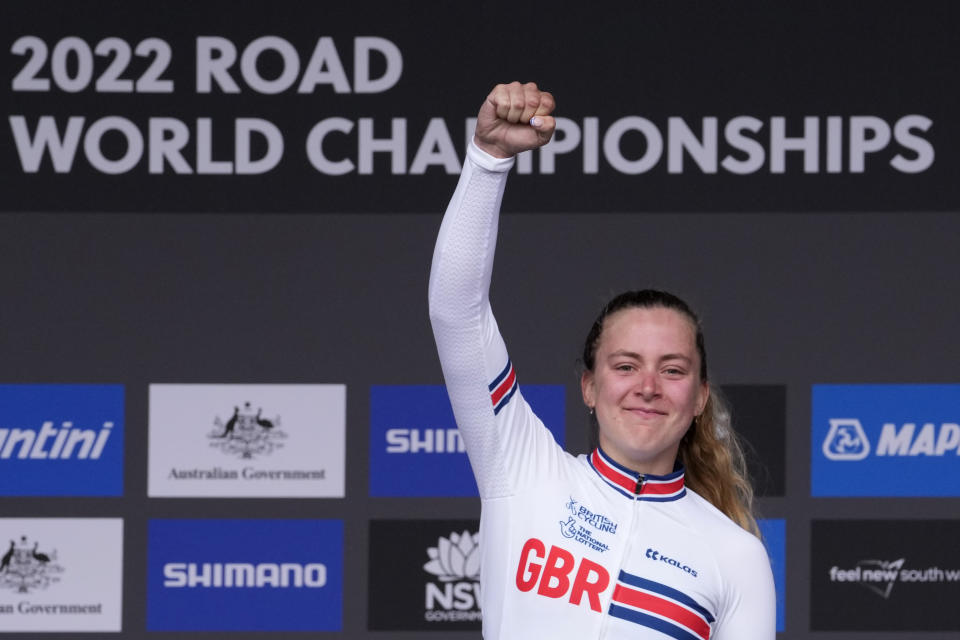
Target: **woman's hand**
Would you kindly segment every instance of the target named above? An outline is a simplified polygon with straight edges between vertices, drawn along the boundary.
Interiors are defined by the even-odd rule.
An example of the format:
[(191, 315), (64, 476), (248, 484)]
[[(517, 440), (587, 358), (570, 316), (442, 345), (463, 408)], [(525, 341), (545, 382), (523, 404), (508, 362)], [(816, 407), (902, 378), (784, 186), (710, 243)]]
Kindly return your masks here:
[(556, 105), (551, 93), (539, 90), (535, 83), (514, 83), (498, 85), (489, 93), (479, 112), (474, 142), (483, 150), (493, 156), (501, 158), (512, 157), (518, 153), (545, 145), (552, 137), (555, 127), (555, 121), (551, 115)]

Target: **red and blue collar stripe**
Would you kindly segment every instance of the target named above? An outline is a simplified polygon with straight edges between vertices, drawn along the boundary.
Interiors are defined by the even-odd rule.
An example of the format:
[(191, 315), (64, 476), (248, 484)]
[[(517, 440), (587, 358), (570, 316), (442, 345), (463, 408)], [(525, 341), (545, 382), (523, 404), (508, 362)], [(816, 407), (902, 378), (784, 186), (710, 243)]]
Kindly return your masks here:
[(663, 584), (621, 571), (612, 598), (609, 611), (610, 615), (660, 632), (677, 640), (709, 640), (714, 617), (707, 609), (685, 593)]
[(488, 385), (495, 415), (499, 413), (509, 402), (519, 387), (515, 372), (512, 365), (512, 362), (508, 360), (506, 366), (500, 374)]
[(614, 461), (598, 447), (588, 458), (589, 464), (606, 483), (625, 496), (634, 499), (662, 502), (678, 500), (684, 496), (686, 492), (684, 480), (684, 467), (678, 463), (677, 469), (670, 474), (663, 476), (648, 474), (641, 474), (625, 467)]

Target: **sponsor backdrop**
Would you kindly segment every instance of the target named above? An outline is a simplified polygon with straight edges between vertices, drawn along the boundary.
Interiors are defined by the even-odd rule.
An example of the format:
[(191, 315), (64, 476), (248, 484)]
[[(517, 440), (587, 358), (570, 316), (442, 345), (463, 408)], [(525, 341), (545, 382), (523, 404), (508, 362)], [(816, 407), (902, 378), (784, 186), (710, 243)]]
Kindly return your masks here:
[(476, 493), (447, 404), (425, 309), (427, 276), (439, 219), (455, 184), (478, 105), (495, 81), (535, 80), (558, 96), (558, 133), (551, 145), (520, 157), (506, 194), (491, 298), (521, 385), (559, 442), (575, 454), (588, 447), (577, 360), (584, 335), (603, 301), (622, 289), (655, 286), (684, 295), (704, 318), (712, 379), (723, 389), (743, 435), (777, 584), (779, 637), (794, 639), (888, 637), (892, 640), (956, 638), (960, 624), (941, 603), (956, 602), (960, 500), (957, 245), (960, 234), (960, 69), (955, 30), (960, 11), (955, 2), (786, 2), (589, 4), (575, 9), (499, 2), (144, 2), (4, 2), (0, 30), (0, 508), (0, 632), (46, 639), (104, 633), (125, 640), (178, 638), (201, 631), (212, 640), (294, 638), (304, 630), (326, 638), (478, 638)]

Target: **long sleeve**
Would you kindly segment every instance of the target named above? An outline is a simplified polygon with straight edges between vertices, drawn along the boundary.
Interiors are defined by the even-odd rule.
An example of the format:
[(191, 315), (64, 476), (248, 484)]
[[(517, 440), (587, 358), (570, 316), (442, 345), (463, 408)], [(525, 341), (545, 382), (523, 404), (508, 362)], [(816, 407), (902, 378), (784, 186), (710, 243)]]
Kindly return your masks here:
[(460, 180), (443, 219), (434, 253), (429, 286), (430, 316), (447, 389), (460, 432), (465, 444), (482, 499), (511, 495), (524, 475), (531, 475), (541, 464), (550, 464), (559, 448), (523, 399), (504, 343), (490, 307), (489, 291), (497, 233), (499, 209), (512, 159), (496, 159), (471, 144)]

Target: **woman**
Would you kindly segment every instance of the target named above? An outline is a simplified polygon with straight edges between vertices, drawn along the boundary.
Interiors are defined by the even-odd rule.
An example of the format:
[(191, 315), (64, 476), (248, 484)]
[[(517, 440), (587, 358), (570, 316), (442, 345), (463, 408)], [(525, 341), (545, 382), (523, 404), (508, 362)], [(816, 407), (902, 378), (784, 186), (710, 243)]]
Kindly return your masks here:
[[(510, 638), (676, 638), (680, 640), (769, 640), (775, 636), (774, 589), (768, 559), (760, 541), (744, 528), (755, 530), (744, 485), (713, 458), (724, 458), (733, 435), (715, 425), (702, 336), (695, 316), (681, 300), (665, 292), (631, 292), (612, 300), (589, 333), (584, 350), (583, 399), (597, 423), (599, 446), (591, 455), (571, 456), (561, 449), (524, 400), (488, 300), (499, 208), (508, 172), (517, 153), (547, 144), (554, 130), (553, 97), (532, 84), (497, 85), (480, 108), (475, 138), (439, 233), (430, 276), (430, 313), (448, 391), (482, 496), (481, 559), (483, 630), (486, 640)], [(689, 487), (685, 462), (697, 488)]]

